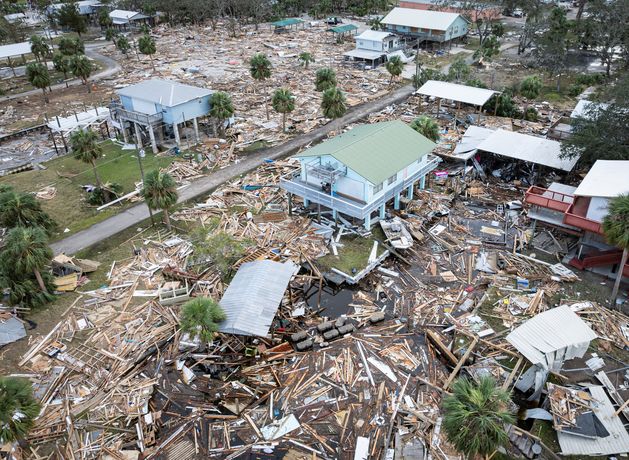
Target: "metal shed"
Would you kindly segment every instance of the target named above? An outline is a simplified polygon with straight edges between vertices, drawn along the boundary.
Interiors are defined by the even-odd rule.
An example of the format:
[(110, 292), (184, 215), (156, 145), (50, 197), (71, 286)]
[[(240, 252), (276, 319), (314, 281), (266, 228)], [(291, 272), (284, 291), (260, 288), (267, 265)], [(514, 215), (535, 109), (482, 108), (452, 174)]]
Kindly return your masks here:
[(225, 312), (227, 319), (220, 324), (219, 332), (250, 336), (266, 336), (269, 330), (291, 278), (297, 273), (299, 267), (290, 261), (283, 263), (267, 260), (261, 260), (243, 264), (238, 270), (219, 303)]

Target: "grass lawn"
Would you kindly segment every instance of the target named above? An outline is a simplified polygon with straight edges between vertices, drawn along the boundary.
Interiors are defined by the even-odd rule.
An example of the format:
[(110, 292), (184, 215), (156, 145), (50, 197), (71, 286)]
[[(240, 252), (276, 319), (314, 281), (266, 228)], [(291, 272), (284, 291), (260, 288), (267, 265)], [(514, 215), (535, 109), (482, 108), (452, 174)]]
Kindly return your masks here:
[[(335, 268), (347, 274), (352, 275), (352, 269), (356, 269), (358, 272), (367, 266), (368, 260), (375, 240), (384, 241), (385, 237), (378, 224), (372, 230), (372, 236), (368, 238), (364, 238), (354, 235), (346, 235), (341, 238), (340, 242), (343, 246), (338, 247), (338, 257), (331, 253), (317, 260), (318, 265), (325, 271), (329, 271), (331, 268)], [(386, 250), (379, 244), (377, 255), (379, 256)]]
[[(51, 239), (57, 240), (84, 229), (113, 215), (133, 204), (114, 205), (102, 211), (98, 211), (86, 202), (86, 192), (82, 191), (81, 185), (95, 184), (92, 167), (75, 159), (70, 154), (47, 162), (43, 165), (48, 169), (28, 171), (0, 178), (0, 183), (10, 184), (18, 190), (28, 192), (36, 192), (51, 184), (57, 188), (56, 196), (50, 200), (41, 200), (42, 207), (59, 225), (61, 231)], [(106, 141), (102, 144), (104, 153), (103, 157), (97, 162), (97, 169), (102, 182), (114, 182), (123, 186), (123, 194), (134, 191), (136, 182), (142, 181), (137, 158), (133, 150), (123, 150), (111, 141)], [(143, 161), (144, 172), (160, 167), (165, 167), (173, 161), (172, 157), (153, 155), (148, 149)], [(67, 227), (70, 232), (62, 233)]]

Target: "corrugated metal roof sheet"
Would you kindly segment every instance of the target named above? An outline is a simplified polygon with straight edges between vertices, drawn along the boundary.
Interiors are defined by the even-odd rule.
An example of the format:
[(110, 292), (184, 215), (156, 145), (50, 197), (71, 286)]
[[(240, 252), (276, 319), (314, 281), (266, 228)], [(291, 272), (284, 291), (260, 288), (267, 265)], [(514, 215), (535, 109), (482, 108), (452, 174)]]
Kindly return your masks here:
[(599, 197), (613, 198), (625, 193), (629, 193), (629, 161), (615, 160), (597, 160), (574, 192), (574, 195), (580, 196)]
[(415, 92), (419, 94), (457, 101), (478, 106), (484, 105), (491, 97), (495, 93), (499, 93), (498, 91), (447, 82), (443, 81), (429, 80)]
[(0, 46), (0, 59), (5, 59), (9, 57), (19, 56), (23, 54), (25, 55), (31, 53), (31, 46), (30, 42), (21, 42), (7, 45)]
[(14, 317), (10, 317), (10, 318), (4, 321), (0, 322), (0, 345), (4, 345), (19, 340), (27, 335), (25, 329), (23, 322), (18, 319)]
[(593, 411), (610, 434), (609, 436), (602, 438), (588, 438), (581, 436), (568, 434), (558, 431), (557, 433), (562, 455), (577, 455), (602, 456), (629, 453), (629, 435), (624, 427), (622, 420), (615, 413), (615, 409), (602, 386), (589, 386), (590, 393), (597, 403), (593, 405)]
[(319, 144), (296, 155), (296, 157), (309, 157), (325, 155), (330, 155), (376, 186), (432, 151), (436, 144), (417, 132), (400, 120), (391, 121), (357, 126), (346, 132)]
[(359, 49), (355, 49), (344, 53), (344, 56), (354, 57), (357, 58), (371, 60), (375, 60), (385, 55), (385, 53), (381, 51), (380, 52), (371, 50)]
[(402, 8), (396, 7), (381, 20), (381, 24), (396, 25), (434, 30), (446, 31), (458, 17), (462, 17), (459, 13), (454, 13), (406, 8)]
[(597, 337), (593, 330), (576, 314), (567, 305), (551, 309), (539, 314), (525, 322), (505, 337), (514, 347), (532, 363), (539, 365), (545, 369), (558, 370), (565, 360), (583, 356), (587, 349), (591, 340)]
[(284, 19), (271, 23), (271, 24), (276, 27), (283, 27), (302, 23), (305, 22), (301, 19), (297, 18), (286, 18), (288, 19)]
[(341, 25), (328, 29), (328, 31), (335, 33), (343, 33), (359, 29), (356, 25), (352, 24), (343, 24), (345, 25)]
[(600, 103), (594, 102), (582, 99), (578, 101), (577, 105), (576, 105), (571, 114), (571, 118), (575, 118), (580, 117), (589, 118), (589, 109), (600, 110), (605, 110), (610, 104)]
[(472, 125), (467, 128), (460, 141), (455, 147), (453, 154), (448, 156), (456, 157), (463, 160), (467, 160), (475, 154), (479, 145), (494, 132), (492, 129)]
[(203, 88), (182, 84), (174, 81), (154, 79), (150, 79), (140, 83), (128, 86), (117, 91), (119, 95), (159, 104), (166, 107), (173, 107), (195, 99), (211, 95), (213, 91)]
[(266, 336), (291, 278), (297, 273), (299, 267), (291, 262), (281, 263), (268, 260), (262, 260), (243, 264), (239, 269), (219, 302), (227, 317), (225, 321), (220, 324), (219, 332), (251, 336)]
[(578, 157), (570, 158), (561, 158), (561, 147), (559, 142), (535, 136), (522, 134), (498, 129), (479, 145), (478, 149), (501, 156), (538, 164), (566, 171), (571, 171), (578, 160)]

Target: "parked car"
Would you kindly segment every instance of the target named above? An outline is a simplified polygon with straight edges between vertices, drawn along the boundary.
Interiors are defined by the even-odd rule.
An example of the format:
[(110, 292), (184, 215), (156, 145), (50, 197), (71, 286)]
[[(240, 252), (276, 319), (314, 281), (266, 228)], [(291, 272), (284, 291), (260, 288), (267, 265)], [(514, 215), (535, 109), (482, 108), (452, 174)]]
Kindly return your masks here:
[(340, 18), (336, 17), (328, 17), (325, 22), (329, 25), (333, 25), (342, 24), (343, 22)]

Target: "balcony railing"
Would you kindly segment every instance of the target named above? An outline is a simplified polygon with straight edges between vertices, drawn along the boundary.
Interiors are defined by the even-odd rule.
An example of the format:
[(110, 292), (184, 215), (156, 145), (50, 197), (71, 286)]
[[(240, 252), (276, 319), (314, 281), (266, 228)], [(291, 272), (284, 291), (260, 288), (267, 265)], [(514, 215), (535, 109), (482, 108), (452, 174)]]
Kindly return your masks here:
[(359, 219), (364, 219), (380, 206), (388, 201), (406, 189), (412, 184), (431, 171), (435, 169), (442, 160), (434, 155), (429, 155), (425, 163), (420, 169), (410, 176), (390, 189), (386, 190), (382, 196), (368, 203), (363, 203), (339, 196), (334, 196), (324, 192), (319, 188), (305, 182), (300, 179), (300, 172), (291, 173), (280, 178), (280, 187), (290, 193), (292, 193), (328, 208)]
[(565, 224), (580, 228), (586, 231), (592, 232), (594, 233), (603, 234), (602, 224), (601, 223), (583, 216), (574, 213), (574, 203), (569, 208), (564, 215), (564, 222)]
[(556, 211), (564, 213), (568, 210), (574, 201), (574, 196), (572, 195), (562, 193), (549, 190), (541, 187), (532, 186), (525, 192), (525, 202)]
[(112, 102), (109, 107), (113, 120), (126, 120), (139, 123), (146, 126), (160, 122), (163, 117), (162, 112), (150, 115), (125, 109), (120, 103)]

